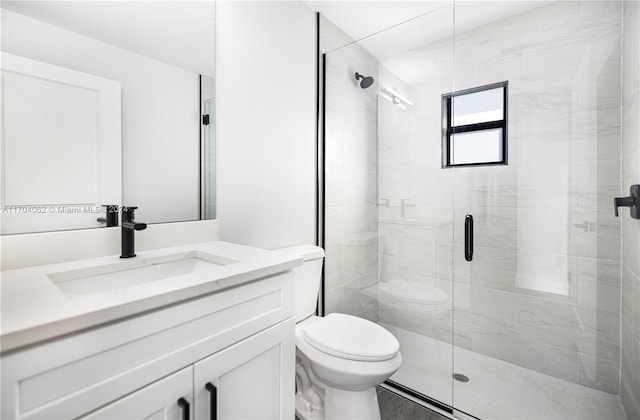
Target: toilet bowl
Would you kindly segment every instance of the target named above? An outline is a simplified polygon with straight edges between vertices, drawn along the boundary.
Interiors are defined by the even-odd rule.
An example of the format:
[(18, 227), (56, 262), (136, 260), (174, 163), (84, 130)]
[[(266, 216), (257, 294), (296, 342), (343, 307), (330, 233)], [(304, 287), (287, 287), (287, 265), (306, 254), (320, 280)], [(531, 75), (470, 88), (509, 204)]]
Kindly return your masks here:
[(358, 419), (377, 420), (380, 415), (375, 387), (387, 379), (398, 370), (402, 362), (398, 341), (390, 332), (375, 323), (352, 315), (333, 313), (323, 317), (314, 316), (324, 253), (321, 248), (313, 246), (302, 246), (277, 250), (302, 257), (306, 263), (294, 271), (296, 275), (296, 416), (301, 420), (320, 420), (329, 419), (352, 420)]
[(310, 317), (296, 325), (296, 415), (301, 420), (338, 419), (379, 419), (380, 417), (375, 386), (383, 382), (399, 369), (402, 361), (398, 342), (392, 334), (382, 327), (364, 319), (344, 314), (332, 313), (323, 318), (315, 316)]

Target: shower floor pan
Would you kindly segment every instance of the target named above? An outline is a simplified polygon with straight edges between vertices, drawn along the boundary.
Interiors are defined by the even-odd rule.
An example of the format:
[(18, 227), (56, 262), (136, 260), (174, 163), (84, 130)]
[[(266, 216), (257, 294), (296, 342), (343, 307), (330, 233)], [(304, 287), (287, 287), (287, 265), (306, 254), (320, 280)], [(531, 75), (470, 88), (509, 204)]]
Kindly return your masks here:
[[(453, 406), (458, 410), (482, 419), (563, 420), (570, 419), (591, 420), (627, 420), (618, 396), (550, 376), (455, 346), (455, 357), (454, 372), (451, 371), (452, 361), (452, 345), (386, 324), (380, 323), (394, 334), (399, 341), (404, 365), (390, 379), (446, 404)], [(455, 381), (452, 377), (453, 372), (462, 374), (469, 378), (468, 382)]]

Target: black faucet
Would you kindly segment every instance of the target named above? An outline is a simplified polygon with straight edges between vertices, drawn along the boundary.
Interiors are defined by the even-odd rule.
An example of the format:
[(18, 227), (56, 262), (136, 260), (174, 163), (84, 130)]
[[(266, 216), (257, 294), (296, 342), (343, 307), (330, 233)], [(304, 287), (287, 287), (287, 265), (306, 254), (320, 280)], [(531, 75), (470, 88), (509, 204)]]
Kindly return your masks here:
[(134, 219), (134, 212), (138, 207), (122, 207), (121, 242), (121, 254), (120, 258), (131, 258), (136, 256), (134, 244), (134, 230), (142, 230), (146, 229), (147, 225), (146, 223), (136, 222)]

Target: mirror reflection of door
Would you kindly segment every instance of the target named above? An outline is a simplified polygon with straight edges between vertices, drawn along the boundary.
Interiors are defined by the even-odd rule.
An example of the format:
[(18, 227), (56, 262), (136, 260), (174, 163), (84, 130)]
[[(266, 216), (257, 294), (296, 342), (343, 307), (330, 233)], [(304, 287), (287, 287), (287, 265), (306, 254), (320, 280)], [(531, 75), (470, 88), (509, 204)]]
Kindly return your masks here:
[(103, 211), (100, 204), (121, 205), (121, 93), (120, 82), (10, 54), (2, 53), (2, 60), (2, 155), (1, 159), (2, 175), (1, 183), (2, 233), (6, 234), (92, 227), (100, 227), (97, 219)]
[(203, 101), (203, 114), (204, 120), (203, 124), (202, 147), (202, 154), (203, 164), (202, 173), (203, 177), (202, 182), (202, 219), (215, 219), (216, 215), (216, 192), (215, 187), (216, 183), (215, 148), (215, 98), (212, 97)]

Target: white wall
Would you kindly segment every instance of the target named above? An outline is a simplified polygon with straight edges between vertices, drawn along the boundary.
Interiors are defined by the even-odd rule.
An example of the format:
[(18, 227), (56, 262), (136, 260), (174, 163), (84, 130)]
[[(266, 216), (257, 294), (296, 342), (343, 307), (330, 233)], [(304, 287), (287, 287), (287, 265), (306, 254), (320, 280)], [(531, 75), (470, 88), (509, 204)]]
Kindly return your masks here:
[(315, 192), (316, 28), (314, 12), (301, 2), (272, 1), (246, 2), (218, 1), (217, 6), (216, 58), (218, 185), (218, 217), (221, 221), (221, 238), (226, 241), (268, 248), (315, 242)]
[(7, 52), (52, 64), (120, 81), (122, 86), (122, 146), (123, 204), (139, 206), (135, 218), (146, 223), (190, 220), (198, 219), (199, 181), (199, 110), (198, 75), (194, 73), (34, 19), (2, 9), (2, 50)]

